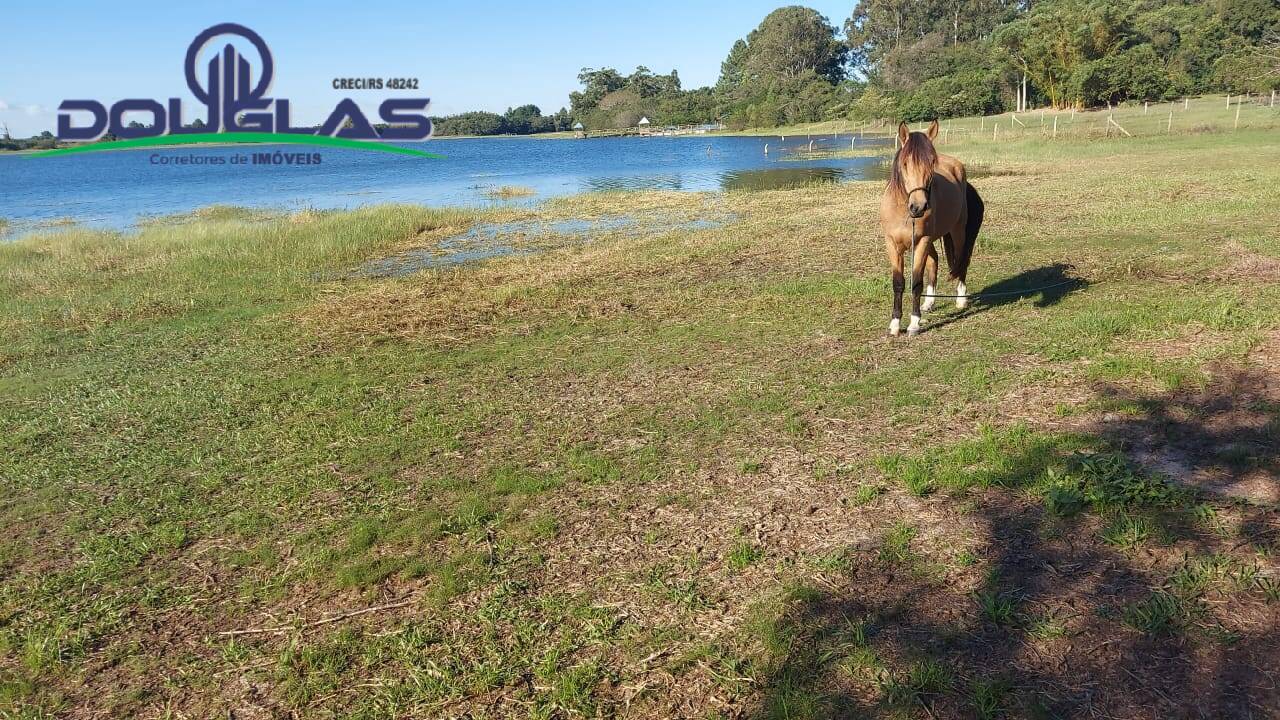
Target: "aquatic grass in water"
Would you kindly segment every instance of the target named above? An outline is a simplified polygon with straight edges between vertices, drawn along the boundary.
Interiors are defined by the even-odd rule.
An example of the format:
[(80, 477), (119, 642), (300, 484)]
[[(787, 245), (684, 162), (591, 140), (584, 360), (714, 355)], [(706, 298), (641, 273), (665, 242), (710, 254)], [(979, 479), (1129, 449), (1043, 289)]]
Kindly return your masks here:
[(538, 194), (534, 189), (522, 186), (505, 185), (503, 186), (495, 187), (485, 191), (485, 195), (494, 199), (506, 199), (530, 197)]

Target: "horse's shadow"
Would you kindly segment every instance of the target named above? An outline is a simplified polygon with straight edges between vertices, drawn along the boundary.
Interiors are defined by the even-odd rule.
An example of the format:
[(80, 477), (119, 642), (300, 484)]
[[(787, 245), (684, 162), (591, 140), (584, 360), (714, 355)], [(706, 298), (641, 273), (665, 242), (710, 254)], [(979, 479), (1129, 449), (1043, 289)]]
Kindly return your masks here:
[(1034, 305), (1041, 308), (1053, 306), (1070, 294), (1086, 287), (1091, 283), (1072, 274), (1074, 266), (1064, 263), (1054, 263), (1025, 271), (987, 286), (971, 294), (971, 304), (969, 308), (937, 319), (927, 325), (929, 330), (934, 330), (992, 309), (1037, 296)]

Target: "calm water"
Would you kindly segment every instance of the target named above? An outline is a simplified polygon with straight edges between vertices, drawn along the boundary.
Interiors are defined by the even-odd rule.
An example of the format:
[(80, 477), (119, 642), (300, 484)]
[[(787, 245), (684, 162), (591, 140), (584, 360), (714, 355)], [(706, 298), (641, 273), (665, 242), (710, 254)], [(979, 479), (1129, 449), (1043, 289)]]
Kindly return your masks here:
[[(9, 220), (9, 237), (73, 220), (84, 225), (125, 229), (148, 217), (178, 213), (213, 204), (282, 208), (349, 208), (370, 203), (409, 202), (431, 205), (479, 205), (500, 202), (534, 202), (551, 196), (606, 189), (664, 189), (681, 190), (758, 189), (872, 177), (882, 174), (879, 157), (839, 158), (799, 158), (809, 147), (809, 137), (688, 137), (620, 138), (584, 140), (545, 140), (522, 138), (436, 140), (416, 145), (447, 156), (439, 160), (324, 148), (320, 165), (285, 166), (203, 165), (152, 165), (152, 154), (209, 156), (262, 151), (313, 152), (317, 149), (294, 146), (219, 147), (108, 152), (50, 159), (0, 154), (0, 217)], [(491, 199), (487, 193), (503, 185), (527, 186), (538, 193), (531, 198), (505, 201)], [(851, 135), (812, 137), (815, 152), (849, 149)], [(884, 144), (882, 139), (864, 138), (858, 144)]]

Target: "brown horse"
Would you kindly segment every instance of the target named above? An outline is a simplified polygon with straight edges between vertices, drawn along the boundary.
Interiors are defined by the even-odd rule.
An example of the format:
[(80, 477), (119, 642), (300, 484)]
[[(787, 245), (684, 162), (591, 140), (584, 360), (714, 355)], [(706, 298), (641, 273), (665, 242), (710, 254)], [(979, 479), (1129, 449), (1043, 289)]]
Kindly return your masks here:
[[(965, 281), (976, 237), (983, 219), (985, 205), (975, 189), (968, 182), (964, 166), (958, 159), (937, 153), (932, 142), (939, 130), (936, 119), (925, 132), (911, 132), (904, 122), (898, 128), (900, 148), (894, 158), (891, 176), (882, 199), (880, 219), (892, 273), (894, 299), (889, 334), (897, 336), (900, 331), (903, 292), (905, 288), (903, 253), (910, 248), (913, 254), (913, 303), (908, 333), (911, 337), (919, 332), (922, 312), (933, 308), (939, 258), (933, 241), (943, 238), (951, 278), (957, 280), (956, 304), (959, 309), (967, 306), (968, 299)], [(929, 296), (922, 305), (922, 294)]]

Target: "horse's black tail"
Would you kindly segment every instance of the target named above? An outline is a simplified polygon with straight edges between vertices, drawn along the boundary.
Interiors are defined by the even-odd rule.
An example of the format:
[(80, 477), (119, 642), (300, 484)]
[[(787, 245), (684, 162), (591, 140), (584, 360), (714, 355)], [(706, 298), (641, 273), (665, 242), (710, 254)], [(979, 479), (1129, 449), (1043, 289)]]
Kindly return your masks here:
[(962, 246), (956, 248), (955, 262), (949, 262), (949, 273), (952, 279), (965, 278), (972, 257), (977, 235), (983, 222), (985, 211), (985, 204), (975, 188), (970, 184), (966, 183), (967, 220), (965, 231), (965, 239)]

